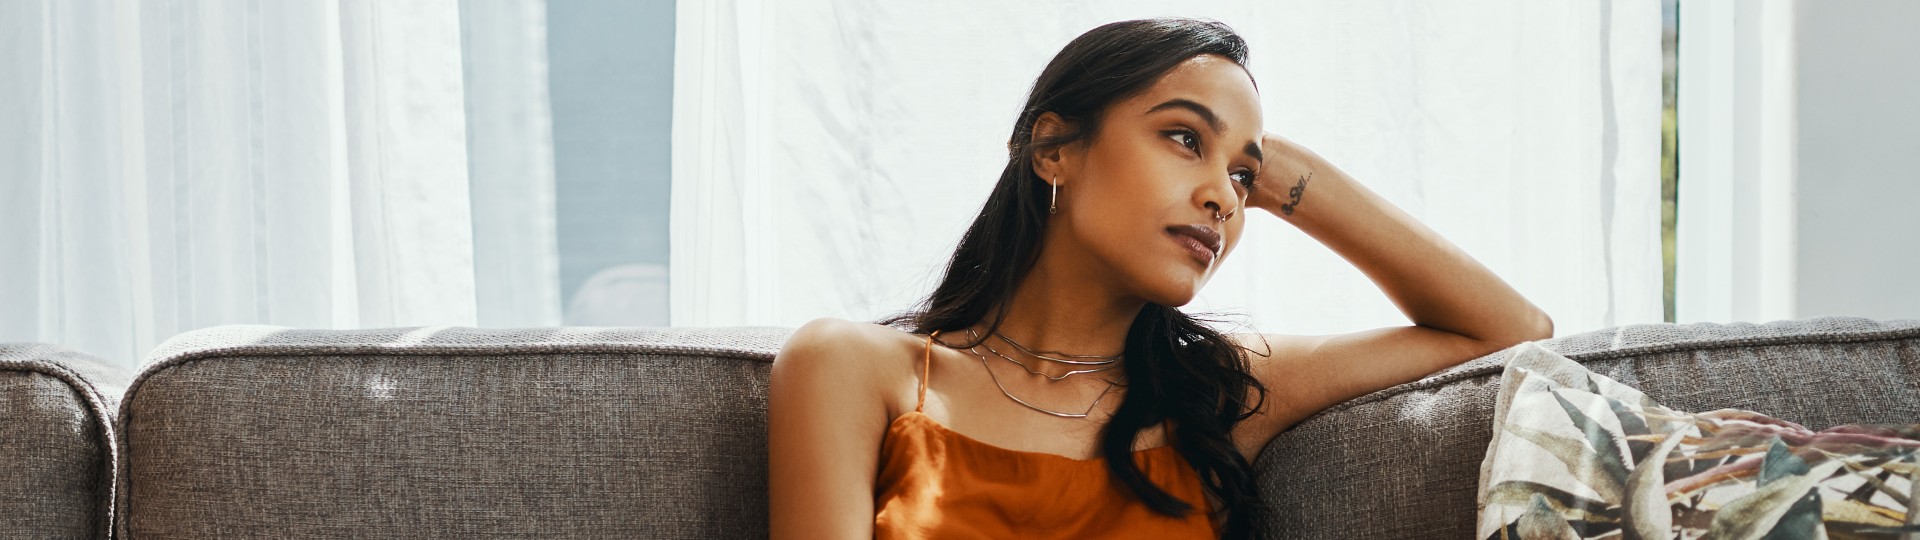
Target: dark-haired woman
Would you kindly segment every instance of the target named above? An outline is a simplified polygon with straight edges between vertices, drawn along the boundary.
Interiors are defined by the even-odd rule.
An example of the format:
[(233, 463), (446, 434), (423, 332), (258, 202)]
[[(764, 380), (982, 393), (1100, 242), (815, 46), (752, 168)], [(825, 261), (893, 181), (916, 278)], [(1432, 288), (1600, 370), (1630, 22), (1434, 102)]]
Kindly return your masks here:
[[(774, 361), (769, 399), (770, 515), (773, 538), (1255, 538), (1262, 506), (1249, 463), (1274, 435), (1325, 407), (1526, 341), (1552, 336), (1550, 318), (1471, 257), (1305, 148), (1266, 131), (1243, 39), (1218, 22), (1157, 18), (1104, 25), (1073, 40), (1043, 69), (1012, 132), (1007, 167), (955, 252), (939, 286), (917, 309), (874, 324), (821, 318), (798, 329)], [(1344, 257), (1376, 283), (1414, 324), (1332, 336), (1223, 334), (1175, 308), (1188, 303), (1234, 250), (1246, 222), (1263, 214), (1287, 221)]]

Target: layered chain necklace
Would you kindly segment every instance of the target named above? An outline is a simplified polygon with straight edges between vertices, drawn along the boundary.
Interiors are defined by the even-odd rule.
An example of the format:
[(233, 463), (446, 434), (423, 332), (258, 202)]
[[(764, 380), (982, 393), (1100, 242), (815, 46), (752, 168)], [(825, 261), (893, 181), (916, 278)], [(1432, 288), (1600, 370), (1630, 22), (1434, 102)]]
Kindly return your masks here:
[[(1026, 354), (1039, 359), (1075, 365), (1098, 365), (1102, 367), (1069, 371), (1057, 377), (1048, 375), (1034, 369), (1023, 362), (1000, 352), (982, 341), (981, 346), (996, 356), (1017, 365), (1030, 374), (1043, 377), (1052, 382), (1057, 382), (1074, 375), (1104, 371), (1119, 367), (1120, 356), (1062, 355), (1072, 358), (1102, 358), (1098, 361), (1068, 360), (1041, 355), (1007, 338), (996, 331), (992, 334), (1000, 338)], [(970, 339), (978, 340), (977, 334), (968, 328)]]
[[(1025, 363), (1000, 352), (985, 343), (970, 327), (968, 331), (970, 339), (978, 343), (996, 356), (1019, 366), (1029, 374), (1040, 376), (1051, 382), (1058, 382), (1074, 375), (1104, 371), (1120, 367), (1121, 355), (1106, 356), (1092, 355), (1070, 355), (1058, 353), (1053, 356), (1045, 355), (1024, 346), (995, 331), (991, 333), (1025, 354), (1039, 359), (1074, 365), (1101, 367), (1073, 370), (1056, 377), (1047, 375), (1030, 367)], [(968, 351), (978, 357), (997, 388), (1007, 397), (1018, 404), (1042, 413), (1064, 418), (1086, 418), (1102, 399), (1116, 387), (1125, 387), (1115, 379), (1107, 379), (1108, 385), (1083, 412), (1075, 413), (1057, 411), (1038, 406), (1016, 396), (1005, 388), (987, 362), (986, 355), (979, 352), (976, 348), (970, 347)]]

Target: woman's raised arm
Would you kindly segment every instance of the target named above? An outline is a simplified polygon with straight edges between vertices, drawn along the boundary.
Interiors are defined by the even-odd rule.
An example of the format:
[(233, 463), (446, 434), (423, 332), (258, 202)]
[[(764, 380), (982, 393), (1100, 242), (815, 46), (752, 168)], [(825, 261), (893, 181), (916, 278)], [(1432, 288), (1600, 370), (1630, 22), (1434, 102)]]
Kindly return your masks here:
[[(1271, 132), (1263, 139), (1264, 162), (1246, 206), (1267, 210), (1333, 250), (1370, 278), (1414, 324), (1329, 336), (1237, 335), (1233, 337), (1258, 353), (1272, 345), (1273, 355), (1252, 357), (1255, 375), (1270, 387), (1269, 406), (1237, 432), (1243, 451), (1251, 457), (1272, 435), (1321, 410), (1349, 399), (1418, 378), (1525, 341), (1550, 338), (1554, 331), (1549, 316), (1471, 256), (1313, 152)], [(1269, 280), (1294, 279), (1272, 271)]]

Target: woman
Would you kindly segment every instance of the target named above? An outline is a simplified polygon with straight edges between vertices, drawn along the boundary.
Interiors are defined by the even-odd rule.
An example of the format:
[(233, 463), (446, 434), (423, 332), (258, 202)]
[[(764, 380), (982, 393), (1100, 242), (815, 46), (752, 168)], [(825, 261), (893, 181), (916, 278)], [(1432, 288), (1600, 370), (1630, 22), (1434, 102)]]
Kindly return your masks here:
[[(1548, 316), (1463, 252), (1305, 148), (1265, 131), (1243, 40), (1222, 24), (1179, 18), (1107, 24), (1073, 40), (1045, 67), (1013, 129), (1008, 164), (932, 295), (915, 310), (874, 325), (824, 318), (798, 328), (774, 361), (769, 398), (770, 507), (773, 538), (1258, 537), (1259, 494), (1249, 464), (1273, 436), (1319, 410), (1553, 332)], [(1332, 336), (1224, 334), (1175, 309), (1191, 300), (1237, 245), (1245, 223), (1262, 212), (1287, 221), (1349, 260), (1391, 297), (1414, 325)]]

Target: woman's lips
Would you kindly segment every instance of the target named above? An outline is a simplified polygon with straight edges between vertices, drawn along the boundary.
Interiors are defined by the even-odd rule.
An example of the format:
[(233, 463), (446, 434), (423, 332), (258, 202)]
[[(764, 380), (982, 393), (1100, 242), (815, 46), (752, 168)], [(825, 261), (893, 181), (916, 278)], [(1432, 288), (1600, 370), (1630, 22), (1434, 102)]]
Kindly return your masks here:
[(1192, 258), (1205, 266), (1210, 265), (1215, 256), (1213, 252), (1201, 243), (1198, 239), (1184, 234), (1168, 231), (1168, 236), (1186, 250)]

